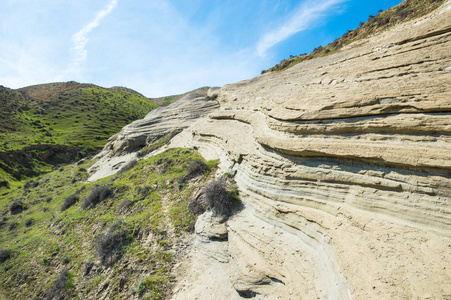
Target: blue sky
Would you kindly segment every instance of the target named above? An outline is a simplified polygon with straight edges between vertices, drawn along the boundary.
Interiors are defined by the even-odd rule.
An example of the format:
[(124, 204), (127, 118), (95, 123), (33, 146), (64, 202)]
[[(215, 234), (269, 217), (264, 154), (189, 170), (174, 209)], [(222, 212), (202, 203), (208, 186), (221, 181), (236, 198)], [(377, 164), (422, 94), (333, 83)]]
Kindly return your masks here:
[(149, 97), (154, 97), (181, 93), (203, 86), (220, 86), (256, 76), (263, 70), (290, 56), (309, 52), (319, 45), (326, 45), (350, 29), (358, 27), (359, 23), (378, 11), (399, 4), (400, 0), (210, 0), (8, 0), (0, 0), (0, 7), (0, 85), (15, 88), (42, 83), (72, 80), (91, 83), (106, 87), (125, 86), (136, 90)]

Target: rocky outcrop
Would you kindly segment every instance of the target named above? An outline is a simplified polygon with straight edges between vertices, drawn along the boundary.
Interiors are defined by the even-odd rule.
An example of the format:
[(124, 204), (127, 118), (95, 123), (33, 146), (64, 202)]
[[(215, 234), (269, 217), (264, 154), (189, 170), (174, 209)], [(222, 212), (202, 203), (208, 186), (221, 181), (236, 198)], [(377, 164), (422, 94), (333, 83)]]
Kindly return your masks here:
[[(187, 258), (179, 268), (180, 279), (175, 288), (174, 299), (213, 299), (253, 298), (259, 299), (451, 299), (451, 170), (451, 72), (451, 1), (432, 13), (355, 44), (336, 54), (304, 62), (283, 72), (264, 74), (253, 79), (225, 86), (217, 92), (220, 109), (210, 106), (209, 118), (190, 119), (186, 129), (172, 139), (170, 146), (196, 147), (206, 159), (220, 158), (223, 170), (234, 174), (245, 207), (224, 224), (226, 230), (210, 217), (202, 215), (195, 242), (188, 248)], [(120, 137), (152, 136), (155, 122), (144, 126), (129, 126), (113, 139), (105, 150), (112, 154), (128, 149)], [(210, 234), (221, 230), (221, 239)]]
[(166, 136), (174, 135), (187, 127), (200, 118), (205, 118), (208, 113), (218, 108), (218, 103), (209, 99), (205, 95), (193, 92), (167, 107), (160, 107), (152, 111), (143, 119), (135, 121), (125, 127), (117, 134), (111, 137), (101, 153), (95, 157), (99, 159), (89, 170), (92, 175), (89, 179), (90, 182), (113, 174), (119, 171), (123, 164), (137, 158), (137, 151), (144, 147), (157, 141)]

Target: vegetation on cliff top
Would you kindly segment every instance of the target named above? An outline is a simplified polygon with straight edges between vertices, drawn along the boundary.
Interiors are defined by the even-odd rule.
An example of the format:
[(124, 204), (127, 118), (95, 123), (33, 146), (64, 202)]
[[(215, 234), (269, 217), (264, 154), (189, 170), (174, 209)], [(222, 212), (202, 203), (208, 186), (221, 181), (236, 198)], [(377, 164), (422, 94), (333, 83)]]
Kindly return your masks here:
[(335, 53), (345, 46), (353, 42), (361, 40), (379, 32), (383, 31), (396, 24), (417, 18), (431, 12), (445, 2), (445, 0), (406, 0), (396, 6), (392, 7), (385, 11), (380, 10), (377, 14), (369, 16), (369, 19), (365, 22), (361, 22), (359, 27), (353, 30), (349, 30), (342, 37), (338, 38), (327, 46), (320, 46), (316, 48), (309, 54), (305, 53), (297, 56), (290, 56), (290, 58), (282, 60), (280, 63), (269, 69), (262, 71), (262, 74), (269, 72), (282, 71), (287, 69), (301, 62)]
[(179, 100), (183, 97), (190, 93), (196, 92), (205, 95), (207, 95), (207, 90), (208, 92), (209, 87), (202, 87), (194, 90), (183, 94), (175, 95), (168, 96), (156, 98), (151, 98), (151, 100), (160, 106), (167, 106)]
[(35, 299), (50, 298), (56, 295), (72, 299), (102, 298), (123, 299), (139, 294), (143, 299), (160, 299), (169, 295), (172, 280), (171, 270), (180, 247), (174, 247), (182, 242), (185, 234), (193, 229), (195, 216), (188, 208), (189, 200), (211, 180), (217, 161), (205, 162), (199, 154), (189, 149), (171, 149), (155, 157), (139, 161), (128, 170), (92, 183), (85, 183), (87, 176), (86, 170), (93, 162), (69, 165), (28, 182), (23, 187), (10, 189), (7, 193), (0, 195), (0, 299)]

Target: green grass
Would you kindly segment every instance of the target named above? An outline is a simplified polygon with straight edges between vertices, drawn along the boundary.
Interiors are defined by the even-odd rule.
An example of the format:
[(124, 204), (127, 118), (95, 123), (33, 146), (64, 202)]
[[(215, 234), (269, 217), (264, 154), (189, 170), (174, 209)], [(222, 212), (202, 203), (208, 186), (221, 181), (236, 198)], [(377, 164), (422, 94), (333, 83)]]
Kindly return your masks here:
[[(120, 131), (122, 127), (137, 119), (143, 118), (146, 114), (159, 106), (149, 99), (136, 92), (123, 88), (115, 88), (107, 89), (92, 85), (70, 82), (68, 83), (47, 84), (15, 90), (0, 87), (0, 142), (0, 181), (7, 180), (11, 182), (33, 177), (41, 173), (52, 171), (54, 164), (72, 162), (84, 157), (95, 154), (104, 146), (110, 136)], [(62, 162), (48, 162), (47, 156), (55, 152)], [(16, 182), (11, 185), (20, 184)]]
[[(16, 186), (12, 187), (4, 194), (0, 195), (0, 218), (7, 217), (6, 223), (0, 227), (0, 249), (12, 249), (11, 258), (0, 264), (0, 293), (9, 299), (30, 299), (43, 297), (50, 288), (62, 268), (67, 268), (71, 275), (70, 294), (81, 299), (91, 297), (96, 298), (99, 287), (103, 286), (107, 279), (112, 294), (140, 292), (144, 299), (162, 299), (170, 288), (171, 276), (170, 272), (174, 261), (172, 247), (185, 232), (189, 232), (193, 229), (195, 218), (187, 208), (188, 201), (198, 189), (211, 179), (213, 172), (208, 171), (190, 181), (180, 184), (188, 166), (196, 159), (203, 159), (196, 152), (186, 149), (171, 149), (157, 156), (139, 162), (130, 170), (118, 175), (114, 175), (94, 183), (85, 183), (87, 176), (85, 169), (92, 165), (92, 161), (79, 165), (68, 165), (33, 180), (40, 183), (35, 187), (27, 190)], [(121, 219), (120, 228), (127, 232), (127, 243), (115, 253), (115, 260), (104, 266), (99, 264), (100, 259), (96, 253), (95, 242), (99, 235), (107, 232), (111, 225)], [(94, 208), (81, 209), (81, 204), (94, 188), (96, 184), (109, 186), (115, 191), (113, 196), (104, 200)], [(9, 215), (9, 206), (15, 199), (20, 199), (28, 208), (18, 215)], [(80, 201), (63, 212), (60, 210), (65, 198), (75, 193), (80, 194)], [(96, 271), (84, 276), (85, 263), (90, 261), (95, 263)], [(216, 167), (217, 161), (206, 162), (210, 170)], [(25, 222), (31, 218), (35, 221), (31, 227), (26, 227)], [(15, 229), (9, 231), (9, 224), (15, 222), (19, 223)]]
[[(25, 97), (16, 91), (10, 90), (8, 94), (3, 90), (4, 101), (0, 103), (5, 107), (13, 102), (16, 106), (7, 110), (14, 110), (7, 114), (2, 114), (2, 120), (0, 124), (0, 138), (2, 142), (0, 146), (0, 151), (21, 149), (26, 146), (42, 144), (51, 144), (66, 145), (87, 148), (95, 148), (102, 147), (110, 136), (116, 133), (124, 126), (134, 120), (142, 118), (150, 111), (158, 106), (152, 101), (137, 93), (123, 90), (110, 90), (99, 87), (81, 87), (66, 92), (53, 94), (44, 100), (39, 101)], [(6, 112), (7, 108), (2, 110)]]
[(345, 46), (353, 42), (361, 40), (369, 36), (385, 30), (397, 24), (420, 17), (429, 13), (437, 8), (445, 2), (445, 0), (405, 0), (400, 4), (385, 11), (380, 11), (374, 15), (370, 15), (368, 20), (365, 22), (361, 22), (360, 26), (354, 30), (350, 30), (341, 37), (326, 46), (320, 46), (316, 48), (309, 54), (305, 53), (300, 55), (290, 56), (290, 58), (282, 60), (279, 64), (269, 69), (262, 71), (262, 74), (269, 72), (276, 72), (285, 70), (304, 61), (333, 54), (337, 52)]

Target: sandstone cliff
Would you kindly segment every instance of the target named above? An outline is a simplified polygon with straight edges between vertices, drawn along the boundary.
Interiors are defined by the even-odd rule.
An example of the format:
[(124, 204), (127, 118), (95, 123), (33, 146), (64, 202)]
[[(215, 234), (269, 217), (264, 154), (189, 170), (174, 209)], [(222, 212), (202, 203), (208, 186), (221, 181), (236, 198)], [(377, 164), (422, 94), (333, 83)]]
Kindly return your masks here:
[(102, 153), (103, 157), (93, 170), (92, 180), (115, 171), (107, 166), (107, 161), (123, 162), (136, 154), (129, 150), (146, 145), (145, 140), (179, 128), (184, 130), (172, 139), (169, 146), (195, 147), (207, 159), (220, 158), (223, 171), (233, 173), (239, 186), (244, 208), (225, 223), (220, 223), (207, 213), (199, 218), (196, 228), (197, 235), (188, 249), (185, 261), (178, 266), (179, 281), (175, 288), (175, 299), (323, 299), (451, 299), (451, 66), (451, 1), (432, 13), (350, 46), (338, 53), (302, 63), (282, 72), (264, 74), (253, 79), (226, 86), (217, 91), (219, 106), (204, 97), (189, 97), (170, 106), (153, 112), (143, 120), (132, 123), (111, 139)]

